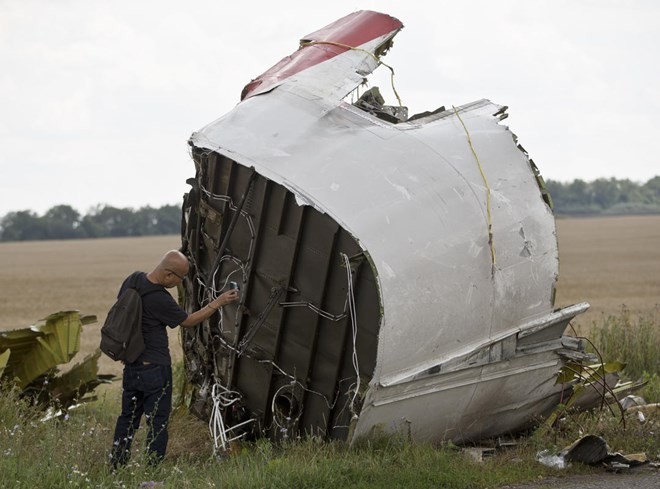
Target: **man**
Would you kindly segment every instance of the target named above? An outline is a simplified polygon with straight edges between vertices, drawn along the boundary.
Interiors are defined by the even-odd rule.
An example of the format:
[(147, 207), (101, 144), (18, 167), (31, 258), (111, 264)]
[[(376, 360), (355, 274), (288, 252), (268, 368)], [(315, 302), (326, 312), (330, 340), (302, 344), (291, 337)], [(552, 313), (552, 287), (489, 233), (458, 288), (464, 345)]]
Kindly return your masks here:
[(142, 295), (142, 331), (146, 348), (134, 363), (125, 364), (123, 374), (122, 410), (116, 424), (110, 461), (114, 469), (128, 461), (134, 434), (140, 423), (140, 417), (144, 414), (148, 426), (147, 443), (150, 462), (156, 463), (163, 459), (168, 441), (168, 424), (172, 401), (172, 373), (166, 326), (192, 327), (207, 319), (221, 307), (237, 300), (239, 296), (236, 290), (227, 291), (194, 313), (189, 314), (181, 308), (166, 289), (178, 285), (188, 273), (190, 263), (181, 252), (173, 250), (166, 253), (151, 273), (137, 272), (126, 279), (120, 289), (118, 296), (126, 289), (132, 277), (137, 274), (137, 289)]

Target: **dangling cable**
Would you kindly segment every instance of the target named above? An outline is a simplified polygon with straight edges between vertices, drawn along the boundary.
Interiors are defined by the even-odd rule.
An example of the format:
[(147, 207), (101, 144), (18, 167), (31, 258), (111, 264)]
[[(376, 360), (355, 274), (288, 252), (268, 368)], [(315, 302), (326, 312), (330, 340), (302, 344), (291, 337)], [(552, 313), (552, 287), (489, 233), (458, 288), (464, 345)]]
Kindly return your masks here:
[(403, 105), (399, 95), (395, 88), (394, 81), (394, 69), (390, 66), (382, 61), (381, 59), (371, 52), (364, 49), (348, 45), (341, 43), (329, 41), (311, 41), (307, 42), (302, 42), (301, 47), (326, 44), (336, 46), (341, 48), (363, 52), (367, 54), (373, 58), (379, 65), (382, 65), (389, 69), (391, 73), (391, 83), (392, 89), (397, 99), (399, 106)]
[(241, 426), (254, 421), (254, 419), (250, 419), (226, 429), (223, 417), (223, 411), (240, 399), (240, 393), (229, 390), (216, 381), (212, 388), (212, 397), (213, 405), (209, 423), (209, 427), (213, 441), (214, 451), (214, 455), (218, 455), (221, 449), (225, 452), (229, 447), (229, 443), (243, 436), (243, 433), (229, 439), (229, 433)]
[(356, 346), (357, 338), (357, 317), (354, 294), (352, 273), (349, 259), (347, 255), (343, 253), (340, 253), (345, 265), (347, 273), (347, 296), (349, 315), (351, 320), (352, 332), (352, 342), (353, 346), (352, 357), (352, 362), (356, 375), (356, 385), (350, 405), (350, 409), (353, 414), (353, 418), (357, 418), (357, 414), (355, 410), (355, 402), (359, 393), (360, 387), (360, 379), (359, 364)]
[(452, 106), (456, 115), (462, 126), (467, 136), (469, 146), (476, 161), (486, 189), (486, 200), (488, 229), (488, 241), (490, 249), (492, 266), (491, 267), (491, 275), (494, 276), (496, 263), (496, 259), (493, 240), (493, 232), (491, 208), (491, 190), (479, 158), (474, 147), (470, 134), (459, 113), (456, 107)]

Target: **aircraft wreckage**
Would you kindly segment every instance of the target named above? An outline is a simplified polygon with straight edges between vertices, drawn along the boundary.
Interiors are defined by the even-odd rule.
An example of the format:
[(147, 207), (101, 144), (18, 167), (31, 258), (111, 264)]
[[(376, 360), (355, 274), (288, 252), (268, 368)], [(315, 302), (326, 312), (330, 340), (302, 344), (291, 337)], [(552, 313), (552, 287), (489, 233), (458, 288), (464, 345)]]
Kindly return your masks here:
[(184, 199), (182, 244), (193, 266), (184, 286), (184, 306), (194, 311), (235, 281), (241, 292), (240, 304), (227, 306), (197, 329), (185, 331), (183, 341), (191, 410), (210, 421), (215, 436), (223, 445), (237, 436), (281, 438), (311, 435), (350, 441), (374, 431), (403, 432), (417, 440), (462, 442), (521, 430), (556, 407), (563, 386), (556, 383), (558, 372), (567, 361), (580, 361), (583, 347), (576, 338), (562, 336), (570, 319), (589, 308), (586, 303), (555, 310), (554, 294), (558, 273), (558, 249), (551, 202), (537, 168), (505, 125), (506, 108), (484, 100), (407, 117), (406, 107), (386, 106), (376, 89), (356, 96), (366, 76), (378, 67), (403, 23), (387, 15), (359, 10), (303, 38), (298, 50), (249, 83), (234, 110), (190, 136), (196, 174)]
[(96, 316), (82, 315), (77, 311), (61, 311), (52, 314), (30, 327), (0, 332), (0, 387), (15, 385), (20, 390), (22, 396), (44, 409), (51, 407), (60, 409), (60, 413), (96, 398), (92, 393), (99, 384), (109, 383), (116, 377), (106, 374), (99, 374), (97, 362), (101, 354), (99, 349), (64, 372), (59, 371), (59, 367), (69, 364), (80, 350), (80, 337), (83, 326), (96, 322)]

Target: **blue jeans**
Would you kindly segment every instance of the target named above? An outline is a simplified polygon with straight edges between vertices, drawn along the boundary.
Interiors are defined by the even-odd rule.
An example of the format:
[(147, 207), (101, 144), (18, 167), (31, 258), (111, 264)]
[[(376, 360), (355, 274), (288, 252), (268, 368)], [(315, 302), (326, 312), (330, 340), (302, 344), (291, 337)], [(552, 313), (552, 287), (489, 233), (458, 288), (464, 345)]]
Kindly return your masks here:
[(150, 463), (158, 463), (164, 458), (168, 441), (168, 425), (172, 404), (172, 370), (170, 365), (146, 364), (130, 364), (125, 366), (123, 375), (122, 410), (116, 424), (111, 455), (111, 463), (114, 468), (127, 463), (130, 457), (131, 446), (135, 432), (139, 427), (141, 418), (144, 413), (148, 428), (147, 439), (147, 451)]

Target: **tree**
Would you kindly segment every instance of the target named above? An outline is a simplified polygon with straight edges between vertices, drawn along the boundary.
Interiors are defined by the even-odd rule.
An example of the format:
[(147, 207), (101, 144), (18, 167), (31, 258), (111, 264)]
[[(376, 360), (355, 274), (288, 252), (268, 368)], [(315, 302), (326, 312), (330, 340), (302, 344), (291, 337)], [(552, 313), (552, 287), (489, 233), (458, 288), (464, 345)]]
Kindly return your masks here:
[(47, 238), (52, 239), (68, 239), (84, 237), (84, 230), (80, 228), (80, 213), (68, 205), (58, 205), (48, 210), (43, 217), (44, 222), (47, 232)]
[(141, 235), (141, 233), (136, 233), (134, 223), (135, 219), (134, 212), (130, 209), (117, 208), (105, 205), (96, 207), (89, 214), (84, 217), (81, 224), (86, 233), (91, 237), (112, 237)]
[(592, 201), (602, 209), (606, 209), (619, 202), (620, 200), (618, 181), (613, 178), (611, 179), (598, 179), (590, 183), (591, 195)]
[(567, 186), (565, 195), (567, 204), (574, 204), (580, 205), (587, 206), (591, 203), (590, 192), (587, 183), (580, 179), (576, 179)]
[(568, 183), (564, 183), (548, 180), (547, 185), (555, 205), (555, 211), (559, 214), (615, 214), (619, 215), (632, 214), (655, 214), (660, 213), (660, 176), (651, 179), (644, 184), (635, 183), (628, 179), (618, 180), (613, 178), (607, 179), (599, 179), (589, 182), (578, 180)]
[(642, 188), (642, 191), (645, 197), (648, 199), (649, 203), (660, 205), (660, 176), (656, 176), (645, 183)]
[[(83, 216), (69, 205), (57, 205), (50, 209), (41, 217), (29, 210), (10, 212), (0, 219), (0, 241), (19, 241), (24, 240), (88, 238), (179, 234), (181, 225), (181, 208), (176, 205), (167, 205), (157, 208), (146, 206), (137, 210), (101, 205), (92, 208)], [(642, 185), (626, 179), (599, 179), (589, 182), (578, 179), (568, 183), (546, 180), (546, 187), (554, 203), (554, 209), (557, 214), (572, 215), (586, 215), (605, 214), (614, 215), (637, 214), (660, 214), (660, 176), (656, 176)]]
[(28, 210), (11, 212), (3, 217), (0, 226), (2, 229), (2, 241), (8, 241), (38, 240), (47, 238), (47, 232), (42, 219), (33, 212)]
[(156, 226), (156, 234), (179, 234), (181, 231), (181, 210), (180, 206), (172, 205), (166, 205), (156, 210), (157, 225)]

